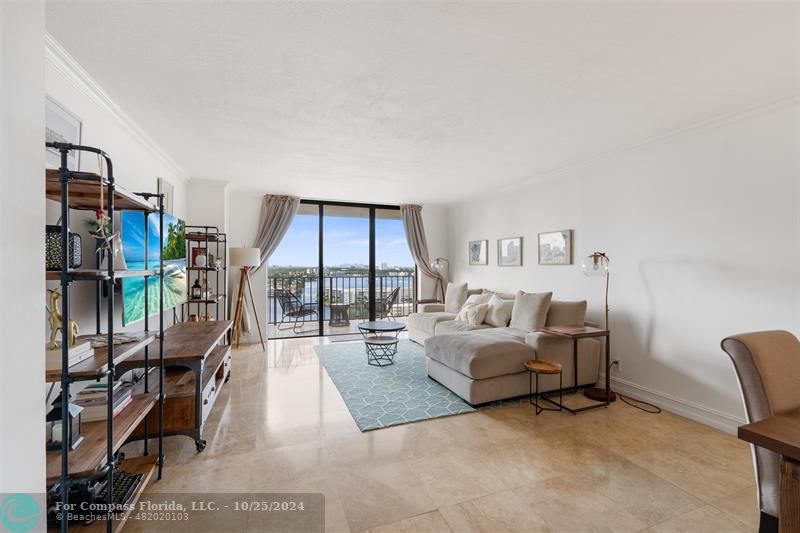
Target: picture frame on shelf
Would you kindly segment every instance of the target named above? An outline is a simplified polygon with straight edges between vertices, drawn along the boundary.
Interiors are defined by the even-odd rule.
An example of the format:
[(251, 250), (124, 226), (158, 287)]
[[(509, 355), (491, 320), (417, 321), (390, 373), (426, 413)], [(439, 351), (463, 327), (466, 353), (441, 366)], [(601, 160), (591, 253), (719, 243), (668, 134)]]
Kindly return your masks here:
[[(55, 100), (47, 96), (45, 108), (45, 142), (54, 142), (69, 143), (77, 145), (81, 145), (82, 129), (82, 120)], [(47, 168), (60, 168), (60, 152), (53, 148), (46, 148), (46, 158), (45, 162)], [(69, 150), (67, 157), (67, 165), (70, 170), (80, 170), (80, 150)]]
[(555, 231), (540, 233), (538, 235), (538, 263), (541, 265), (571, 265), (573, 261), (572, 245), (573, 229)]
[(497, 244), (497, 260), (498, 266), (522, 266), (523, 242), (523, 237), (512, 237), (508, 238), (498, 239)]
[(469, 265), (488, 265), (488, 240), (478, 240), (474, 241), (469, 241), (468, 248)]

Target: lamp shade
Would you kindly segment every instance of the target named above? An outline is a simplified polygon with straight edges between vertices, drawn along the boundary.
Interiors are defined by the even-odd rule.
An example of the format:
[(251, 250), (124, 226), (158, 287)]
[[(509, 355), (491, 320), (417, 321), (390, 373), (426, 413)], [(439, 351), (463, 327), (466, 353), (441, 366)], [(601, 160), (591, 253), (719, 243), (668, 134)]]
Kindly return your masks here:
[(603, 276), (607, 274), (609, 269), (609, 257), (603, 252), (594, 252), (585, 258), (582, 264), (582, 268), (585, 275), (590, 276)]
[(230, 262), (231, 266), (248, 267), (254, 267), (259, 266), (261, 262), (260, 258), (261, 254), (259, 248), (236, 247), (232, 247), (229, 252)]
[(438, 257), (431, 263), (431, 267), (440, 274), (445, 274), (449, 266), (449, 262), (446, 258)]

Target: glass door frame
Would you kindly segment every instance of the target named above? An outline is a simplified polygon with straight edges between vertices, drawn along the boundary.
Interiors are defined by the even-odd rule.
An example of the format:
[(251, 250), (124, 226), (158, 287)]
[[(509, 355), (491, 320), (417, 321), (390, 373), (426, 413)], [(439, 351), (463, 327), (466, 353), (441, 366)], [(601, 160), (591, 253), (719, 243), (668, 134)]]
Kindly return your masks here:
[[(376, 314), (376, 229), (375, 225), (376, 219), (376, 210), (400, 210), (400, 206), (380, 204), (301, 199), (301, 204), (308, 205), (316, 205), (318, 209), (318, 257), (317, 280), (317, 305), (318, 327), (317, 333), (303, 336), (323, 336), (325, 319), (324, 314), (324, 206), (360, 208), (369, 210), (369, 255), (368, 278), (368, 320), (375, 320)], [(415, 264), (415, 279), (418, 279), (418, 270)], [(415, 290), (413, 295), (415, 308), (417, 297)]]

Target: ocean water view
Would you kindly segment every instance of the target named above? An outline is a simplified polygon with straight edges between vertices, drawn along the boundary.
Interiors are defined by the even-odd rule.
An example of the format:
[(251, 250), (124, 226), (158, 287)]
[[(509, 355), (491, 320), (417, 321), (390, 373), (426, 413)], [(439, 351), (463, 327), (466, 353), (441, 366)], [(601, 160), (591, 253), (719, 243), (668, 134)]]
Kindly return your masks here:
[[(164, 291), (164, 309), (166, 310), (185, 302), (187, 298), (187, 275), (185, 258), (176, 260), (165, 261)], [(144, 277), (122, 278), (123, 310), (123, 323), (126, 325), (143, 319), (145, 315)], [(160, 286), (159, 275), (148, 277), (148, 308), (150, 315), (157, 314), (159, 303)], [(127, 264), (128, 269), (145, 269), (144, 262), (131, 262)], [(158, 263), (151, 261), (151, 266)]]

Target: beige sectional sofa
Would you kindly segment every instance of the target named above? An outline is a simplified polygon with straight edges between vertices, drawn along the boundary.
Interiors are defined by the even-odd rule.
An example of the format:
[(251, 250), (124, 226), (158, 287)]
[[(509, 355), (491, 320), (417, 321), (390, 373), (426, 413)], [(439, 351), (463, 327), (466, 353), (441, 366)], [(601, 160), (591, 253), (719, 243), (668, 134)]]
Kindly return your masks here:
[[(408, 328), (411, 339), (425, 347), (428, 375), (470, 403), (475, 405), (529, 394), (528, 374), (522, 365), (525, 361), (537, 358), (559, 362), (563, 365), (564, 387), (572, 386), (574, 378), (573, 341), (538, 331), (543, 326), (585, 324), (586, 302), (551, 301), (549, 294), (539, 311), (547, 314), (539, 318), (539, 324), (528, 324), (524, 327), (499, 326), (484, 323), (472, 324), (460, 319), (458, 312), (466, 299), (462, 296), (455, 302), (448, 286), (449, 303), (420, 306), (420, 311), (408, 317)], [(578, 342), (578, 385), (592, 385), (598, 380), (604, 345), (599, 339), (583, 339)], [(559, 386), (558, 376), (540, 376), (540, 391), (556, 390)], [(517, 295), (497, 294), (505, 300), (516, 300)], [(470, 296), (490, 291), (469, 291)]]

